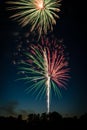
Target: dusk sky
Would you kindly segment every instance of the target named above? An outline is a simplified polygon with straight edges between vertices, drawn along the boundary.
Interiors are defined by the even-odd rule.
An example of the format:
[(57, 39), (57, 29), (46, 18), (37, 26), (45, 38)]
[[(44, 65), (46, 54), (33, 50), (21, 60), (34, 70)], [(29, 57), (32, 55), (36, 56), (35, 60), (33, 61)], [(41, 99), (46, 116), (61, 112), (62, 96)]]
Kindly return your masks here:
[[(59, 13), (60, 19), (57, 20), (57, 24), (54, 27), (54, 31), (51, 33), (57, 38), (63, 39), (63, 43), (66, 47), (69, 54), (69, 59), (70, 75), (71, 79), (69, 81), (67, 85), (67, 90), (63, 89), (61, 89), (62, 98), (60, 100), (56, 97), (52, 96), (51, 101), (50, 107), (50, 111), (56, 111), (65, 116), (68, 115), (79, 115), (83, 114), (87, 112), (87, 51), (86, 47), (87, 41), (87, 31), (86, 26), (87, 28), (86, 16), (86, 12), (85, 3), (82, 3), (78, 0), (79, 2), (75, 3), (77, 1), (73, 0), (62, 0), (61, 12)], [(29, 31), (28, 27), (24, 28), (18, 25), (17, 21), (13, 21), (9, 18), (10, 14), (11, 13), (6, 10), (6, 5), (4, 2), (7, 0), (0, 0), (0, 53), (0, 57), (1, 55), (0, 62), (0, 111), (0, 115), (4, 115), (6, 116), (11, 115), (32, 113), (41, 113), (46, 112), (46, 98), (42, 97), (41, 101), (38, 99), (36, 100), (32, 93), (26, 94), (25, 90), (26, 86), (23, 81), (16, 81), (17, 77), (18, 78), (16, 66), (14, 66), (13, 62), (14, 56), (13, 58), (13, 54), (16, 48), (18, 42), (17, 40), (24, 35), (29, 32)]]

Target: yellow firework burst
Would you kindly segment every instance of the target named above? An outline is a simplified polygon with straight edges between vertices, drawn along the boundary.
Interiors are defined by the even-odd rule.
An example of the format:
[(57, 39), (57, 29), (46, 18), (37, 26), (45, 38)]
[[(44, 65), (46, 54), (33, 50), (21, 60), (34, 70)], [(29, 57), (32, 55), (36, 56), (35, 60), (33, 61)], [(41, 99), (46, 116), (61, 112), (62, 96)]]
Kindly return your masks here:
[(48, 30), (53, 30), (53, 25), (56, 24), (56, 19), (60, 17), (58, 15), (57, 13), (61, 10), (59, 9), (60, 5), (60, 1), (62, 0), (20, 0), (16, 1), (8, 1), (7, 4), (9, 4), (8, 10), (13, 10), (15, 11), (15, 15), (14, 13), (10, 18), (13, 18), (14, 20), (18, 20), (19, 24), (23, 25), (21, 26), (23, 27), (29, 24), (31, 25), (31, 31), (38, 30), (39, 36), (41, 36), (41, 34), (46, 34)]

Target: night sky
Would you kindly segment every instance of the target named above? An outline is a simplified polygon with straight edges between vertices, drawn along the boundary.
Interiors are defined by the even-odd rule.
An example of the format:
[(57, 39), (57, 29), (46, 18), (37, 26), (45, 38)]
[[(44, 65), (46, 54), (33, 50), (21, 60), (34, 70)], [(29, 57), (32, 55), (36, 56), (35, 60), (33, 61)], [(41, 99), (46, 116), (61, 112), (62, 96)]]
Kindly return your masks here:
[[(85, 3), (81, 3), (82, 1), (77, 0), (77, 4), (75, 0), (63, 0), (62, 2), (61, 11), (59, 14), (60, 18), (61, 19), (57, 20), (57, 24), (54, 28), (53, 35), (54, 33), (55, 37), (63, 39), (63, 43), (67, 48), (67, 50), (69, 54), (69, 67), (71, 68), (70, 73), (71, 78), (68, 83), (67, 88), (67, 90), (61, 89), (62, 97), (62, 98), (58, 100), (58, 98), (53, 96), (51, 100), (50, 111), (56, 111), (65, 116), (79, 115), (83, 114), (87, 112), (87, 59), (87, 51), (86, 47), (87, 41), (87, 36), (86, 38), (87, 31), (86, 12)], [(6, 9), (6, 4), (4, 4), (4, 0), (0, 0), (0, 57), (1, 55), (0, 62), (0, 115), (6, 115), (4, 116), (12, 115), (23, 114), (27, 115), (29, 113), (39, 113), (46, 112), (46, 96), (44, 99), (44, 97), (40, 100), (36, 100), (34, 95), (33, 97), (32, 94), (27, 94), (25, 93), (26, 83), (25, 85), (23, 81), (15, 81), (18, 77), (16, 67), (12, 64), (13, 58), (13, 52), (15, 51), (17, 44), (17, 36), (23, 35), (29, 31), (29, 27), (23, 28), (21, 28), (16, 21), (12, 21), (9, 17), (9, 13)]]

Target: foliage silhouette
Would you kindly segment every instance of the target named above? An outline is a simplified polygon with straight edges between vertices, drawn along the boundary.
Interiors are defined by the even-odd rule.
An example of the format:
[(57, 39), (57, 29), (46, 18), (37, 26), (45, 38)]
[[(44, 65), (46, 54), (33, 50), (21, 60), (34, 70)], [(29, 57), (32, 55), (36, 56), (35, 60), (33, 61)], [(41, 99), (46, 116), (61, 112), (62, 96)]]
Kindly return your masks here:
[(26, 120), (23, 120), (23, 119), (22, 115), (18, 115), (18, 117), (11, 117), (13, 116), (5, 117), (0, 117), (0, 128), (1, 130), (6, 129), (12, 130), (14, 129), (19, 130), (17, 129), (24, 130), (38, 129), (42, 130), (40, 129), (52, 129), (50, 128), (57, 129), (57, 128), (64, 129), (73, 129), (71, 128), (76, 129), (81, 129), (83, 130), (85, 128), (86, 130), (87, 126), (87, 113), (83, 115), (81, 115), (78, 119), (76, 116), (72, 117), (62, 117), (62, 115), (60, 115), (60, 114), (56, 112), (53, 112), (48, 114), (44, 113), (40, 114), (42, 115), (38, 114), (29, 114)]

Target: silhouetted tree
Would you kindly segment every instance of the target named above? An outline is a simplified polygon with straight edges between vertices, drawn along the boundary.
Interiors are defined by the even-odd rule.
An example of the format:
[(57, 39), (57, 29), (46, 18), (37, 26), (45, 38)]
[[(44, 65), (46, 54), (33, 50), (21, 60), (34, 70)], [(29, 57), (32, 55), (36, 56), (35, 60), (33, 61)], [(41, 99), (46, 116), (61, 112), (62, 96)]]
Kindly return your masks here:
[(62, 119), (62, 117), (59, 113), (55, 112), (53, 112), (49, 114), (49, 117), (51, 121), (57, 121)]
[(81, 130), (87, 129), (87, 113), (83, 115), (79, 118), (75, 117), (77, 116), (73, 117), (69, 117), (63, 118), (60, 114), (56, 112), (51, 112), (53, 113), (45, 114), (47, 113), (42, 113), (40, 117), (40, 114), (30, 114), (29, 113), (28, 118), (27, 120), (23, 120), (22, 117), (22, 115), (18, 115), (17, 119), (16, 117), (9, 116), (11, 117), (0, 117), (0, 130), (8, 129), (11, 130), (15, 129), (16, 130), (26, 130), (39, 129), (37, 130), (41, 129), (39, 130), (44, 129), (58, 129), (56, 128), (63, 129), (68, 129), (66, 130), (75, 129), (83, 129)]
[(29, 114), (28, 117), (27, 121), (30, 122), (32, 122), (34, 119), (34, 114)]
[(21, 121), (22, 119), (22, 115), (18, 115), (18, 118), (17, 119)]
[(46, 113), (42, 113), (41, 116), (41, 120), (46, 121), (47, 119), (47, 114)]
[(87, 121), (87, 113), (85, 113), (85, 114), (80, 116), (80, 119), (85, 120)]

